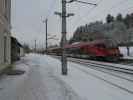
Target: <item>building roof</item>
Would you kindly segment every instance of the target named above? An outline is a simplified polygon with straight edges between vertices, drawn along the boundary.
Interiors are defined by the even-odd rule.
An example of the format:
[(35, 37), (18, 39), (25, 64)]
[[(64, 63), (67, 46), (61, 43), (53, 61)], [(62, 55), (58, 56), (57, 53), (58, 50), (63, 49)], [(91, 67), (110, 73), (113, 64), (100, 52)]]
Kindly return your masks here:
[(23, 47), (22, 44), (21, 45), (15, 37), (11, 37), (11, 42), (14, 44), (18, 45), (19, 47)]

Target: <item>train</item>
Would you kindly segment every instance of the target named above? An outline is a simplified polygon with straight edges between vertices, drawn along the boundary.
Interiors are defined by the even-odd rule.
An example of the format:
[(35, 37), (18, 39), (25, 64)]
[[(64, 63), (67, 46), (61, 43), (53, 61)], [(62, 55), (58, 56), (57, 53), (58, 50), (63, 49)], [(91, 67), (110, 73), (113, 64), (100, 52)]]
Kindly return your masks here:
[[(72, 57), (80, 58), (91, 59), (96, 60), (117, 61), (122, 58), (123, 55), (121, 54), (119, 49), (115, 42), (111, 40), (103, 39), (105, 40), (96, 40), (89, 42), (78, 42), (70, 44), (65, 45), (65, 49), (66, 49), (67, 56)], [(62, 52), (62, 48), (58, 47), (50, 49), (49, 48), (49, 53), (51, 53), (55, 54), (59, 56), (61, 56)]]

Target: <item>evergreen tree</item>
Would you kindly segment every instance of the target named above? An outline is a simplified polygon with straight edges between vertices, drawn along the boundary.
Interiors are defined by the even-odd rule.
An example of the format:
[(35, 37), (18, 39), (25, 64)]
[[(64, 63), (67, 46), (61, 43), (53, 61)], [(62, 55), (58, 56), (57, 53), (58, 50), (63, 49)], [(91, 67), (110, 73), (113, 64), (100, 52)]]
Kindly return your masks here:
[(133, 26), (133, 12), (130, 16), (130, 28), (132, 28)]
[(123, 18), (122, 14), (118, 14), (116, 18), (116, 21), (123, 22)]
[(127, 28), (130, 28), (131, 18), (132, 17), (128, 14), (127, 14), (124, 20), (124, 22)]
[(114, 17), (112, 15), (108, 14), (106, 18), (106, 22), (109, 23), (110, 23), (114, 21)]
[(126, 43), (128, 39), (129, 41), (128, 35), (133, 33), (133, 30), (128, 30), (131, 29), (133, 26), (133, 13), (131, 14), (127, 14), (127, 16), (125, 18), (121, 15), (123, 14), (118, 14), (115, 19), (112, 15), (108, 14), (108, 16), (106, 18), (106, 23), (104, 23), (100, 21), (93, 22), (89, 24), (87, 24), (83, 26), (78, 27), (74, 33), (73, 37), (70, 39), (69, 43), (84, 41), (90, 41), (98, 39), (108, 38), (113, 40), (116, 41), (117, 44)]

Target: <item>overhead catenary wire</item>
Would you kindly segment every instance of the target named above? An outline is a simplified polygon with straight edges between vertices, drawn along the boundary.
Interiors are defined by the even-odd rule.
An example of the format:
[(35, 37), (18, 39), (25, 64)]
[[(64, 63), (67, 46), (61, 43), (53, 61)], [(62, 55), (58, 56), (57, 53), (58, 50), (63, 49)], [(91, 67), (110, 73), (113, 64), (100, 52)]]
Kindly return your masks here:
[[(90, 11), (86, 11), (88, 12), (84, 15), (80, 17), (76, 20), (75, 19), (74, 25), (78, 25), (78, 23), (80, 23), (83, 19), (84, 21), (84, 18), (88, 15), (95, 9), (96, 9), (103, 0), (99, 0), (97, 3), (97, 6), (93, 6), (93, 7), (88, 10)], [(73, 28), (76, 29), (76, 26)], [(79, 21), (79, 19), (80, 19), (80, 20)]]
[(48, 15), (47, 13), (46, 18), (49, 18), (51, 13), (52, 13), (52, 11), (55, 7), (55, 5), (57, 1), (58, 0), (52, 0), (51, 4), (48, 9)]
[[(96, 9), (103, 0), (99, 0), (97, 3), (97, 6), (94, 6), (91, 8), (90, 9), (88, 12), (89, 13), (87, 13), (83, 16), (86, 16), (91, 13), (94, 9)], [(82, 17), (80, 21), (83, 20)], [(77, 22), (77, 21), (76, 20), (76, 22)]]
[[(108, 14), (114, 9), (118, 8), (119, 6), (117, 5), (121, 5), (123, 4), (128, 1), (123, 0), (118, 2), (114, 5), (110, 7), (112, 8), (106, 9), (108, 10), (105, 9), (101, 12), (99, 13), (102, 13)], [(98, 13), (96, 15), (91, 17), (90, 19), (92, 19), (92, 20), (98, 16), (98, 15), (102, 15)], [(106, 12), (107, 13), (105, 13), (105, 12)]]
[[(58, 0), (51, 0), (50, 4), (48, 8), (47, 15), (46, 14), (45, 19), (43, 18), (41, 19), (45, 22), (44, 20), (50, 20), (50, 18), (53, 12), (54, 15), (54, 10), (56, 6), (56, 4)], [(47, 33), (47, 40), (48, 42), (49, 36), (48, 38), (49, 34), (51, 36), (50, 34), (54, 34), (52, 33)], [(48, 43), (47, 42), (47, 47), (48, 47)], [(57, 38), (56, 40), (58, 40)]]
[[(93, 16), (90, 18), (89, 19), (93, 19), (102, 14), (101, 13), (103, 13), (103, 12), (110, 12), (113, 9), (119, 6), (118, 5), (120, 5), (126, 2), (125, 0), (120, 1), (114, 4), (116, 4), (111, 6), (111, 8), (108, 9), (108, 10), (107, 9), (102, 10), (102, 12), (97, 13), (95, 16)], [(82, 16), (82, 18), (80, 18), (80, 21), (75, 21), (77, 23), (73, 25), (78, 25), (78, 23), (86, 19), (86, 16), (89, 15), (92, 12), (92, 10), (94, 11), (94, 9), (98, 8), (98, 7), (96, 7), (94, 9), (89, 10), (89, 13), (87, 13), (84, 16)], [(101, 3), (103, 0), (100, 0), (99, 3)], [(75, 27), (74, 29), (76, 29), (76, 26)], [(99, 5), (99, 4), (98, 5)], [(88, 18), (87, 18), (88, 19)]]

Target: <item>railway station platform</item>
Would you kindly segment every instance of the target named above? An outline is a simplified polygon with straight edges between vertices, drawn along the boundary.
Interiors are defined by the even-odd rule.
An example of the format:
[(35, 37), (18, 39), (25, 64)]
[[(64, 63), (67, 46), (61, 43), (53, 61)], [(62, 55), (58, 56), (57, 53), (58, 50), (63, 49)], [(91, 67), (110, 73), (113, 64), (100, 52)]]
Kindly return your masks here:
[[(118, 73), (114, 75), (113, 71), (111, 75), (104, 71), (99, 71), (96, 69), (88, 68), (88, 66), (83, 64), (80, 64), (72, 62), (68, 62), (68, 75), (66, 76), (62, 76), (61, 73), (61, 64), (60, 60), (47, 55), (31, 54), (29, 54), (24, 57), (20, 61), (15, 64), (16, 68), (25, 71), (25, 74), (17, 76), (9, 76), (5, 75), (4, 77), (0, 79), (0, 99), (3, 100), (91, 100), (132, 100), (133, 96), (133, 88), (132, 75), (124, 74), (120, 73), (124, 78), (117, 77)], [(129, 78), (128, 80), (125, 78)]]

